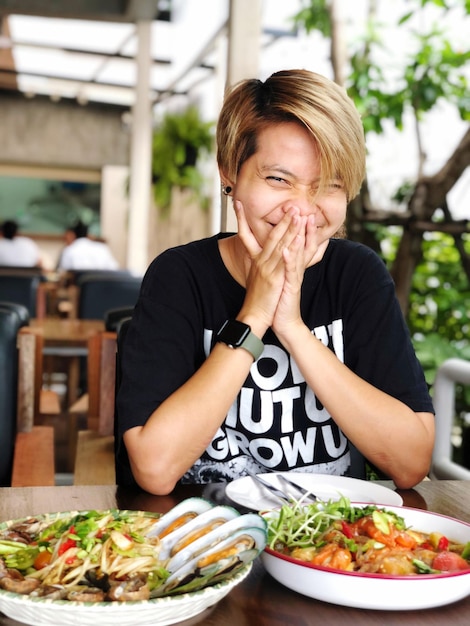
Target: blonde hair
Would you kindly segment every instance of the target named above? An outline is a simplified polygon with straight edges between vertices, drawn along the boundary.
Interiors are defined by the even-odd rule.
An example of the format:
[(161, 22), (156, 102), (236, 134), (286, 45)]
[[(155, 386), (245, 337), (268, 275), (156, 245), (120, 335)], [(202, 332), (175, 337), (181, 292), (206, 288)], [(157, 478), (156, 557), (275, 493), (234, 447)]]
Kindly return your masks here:
[(279, 71), (273, 74), (264, 82), (257, 79), (248, 79), (240, 82), (227, 92), (217, 125), (217, 160), (220, 170), (228, 179), (235, 181), (243, 163), (256, 152), (258, 133), (268, 126), (293, 121), (303, 125), (311, 134), (319, 151), (321, 170), (320, 191), (334, 178), (342, 181), (349, 201), (358, 194), (365, 175), (365, 146), (363, 126), (356, 108), (344, 89), (325, 77), (307, 70), (299, 69)]

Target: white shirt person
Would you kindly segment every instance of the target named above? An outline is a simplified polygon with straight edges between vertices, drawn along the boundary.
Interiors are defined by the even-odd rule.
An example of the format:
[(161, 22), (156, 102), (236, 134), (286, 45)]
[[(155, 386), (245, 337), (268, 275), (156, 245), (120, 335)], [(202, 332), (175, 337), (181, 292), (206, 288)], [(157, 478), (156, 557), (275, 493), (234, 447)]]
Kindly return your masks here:
[(31, 238), (23, 236), (17, 234), (18, 230), (18, 224), (12, 220), (6, 220), (2, 225), (2, 237), (0, 237), (0, 266), (25, 267), (41, 267), (42, 263), (40, 250), (36, 243)]
[(119, 265), (117, 261), (114, 257), (109, 247), (106, 243), (89, 239), (87, 226), (80, 222), (72, 229), (75, 234), (75, 240), (65, 247), (62, 252), (59, 260), (57, 269), (60, 271), (73, 270), (115, 270), (119, 269)]

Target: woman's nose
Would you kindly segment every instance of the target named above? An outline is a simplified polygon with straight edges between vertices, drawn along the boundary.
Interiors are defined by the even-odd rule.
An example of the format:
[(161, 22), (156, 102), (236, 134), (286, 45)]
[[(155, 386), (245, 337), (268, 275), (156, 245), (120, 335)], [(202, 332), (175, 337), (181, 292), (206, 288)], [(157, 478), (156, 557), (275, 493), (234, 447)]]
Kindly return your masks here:
[(288, 204), (288, 208), (295, 206), (300, 212), (300, 216), (306, 216), (317, 213), (318, 207), (316, 201), (316, 194), (310, 189), (307, 190), (297, 191)]

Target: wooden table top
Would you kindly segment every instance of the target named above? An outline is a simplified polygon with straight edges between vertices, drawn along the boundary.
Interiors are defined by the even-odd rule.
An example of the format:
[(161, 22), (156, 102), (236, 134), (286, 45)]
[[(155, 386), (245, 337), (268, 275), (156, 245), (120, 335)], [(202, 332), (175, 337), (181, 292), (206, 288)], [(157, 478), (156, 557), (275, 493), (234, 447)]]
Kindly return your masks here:
[(104, 322), (100, 320), (76, 319), (49, 317), (39, 319), (37, 318), (30, 319), (29, 327), (41, 333), (44, 338), (45, 345), (53, 345), (74, 346), (81, 345), (85, 346), (89, 337), (96, 333), (104, 330)]
[[(336, 626), (342, 623), (357, 626), (375, 626), (379, 624), (407, 626), (441, 626), (446, 623), (455, 626), (468, 626), (470, 617), (470, 596), (454, 604), (426, 610), (412, 611), (371, 611), (333, 605), (302, 596), (280, 585), (266, 573), (261, 562), (258, 558), (250, 575), (225, 598), (214, 607), (195, 618), (179, 623), (183, 626), (303, 626), (317, 625)], [(223, 485), (215, 484), (203, 486), (180, 486), (169, 496), (153, 496), (143, 492), (112, 486), (82, 486), (7, 488), (0, 489), (0, 521), (49, 512), (83, 509), (104, 509), (113, 507), (161, 512), (167, 511), (184, 498), (198, 495), (219, 503), (227, 503)], [(432, 511), (460, 519), (470, 523), (470, 481), (423, 481), (414, 490), (398, 491), (404, 500), (404, 505)], [(0, 626), (19, 626), (18, 622), (0, 614)], [(393, 487), (390, 482), (381, 482), (384, 486)]]

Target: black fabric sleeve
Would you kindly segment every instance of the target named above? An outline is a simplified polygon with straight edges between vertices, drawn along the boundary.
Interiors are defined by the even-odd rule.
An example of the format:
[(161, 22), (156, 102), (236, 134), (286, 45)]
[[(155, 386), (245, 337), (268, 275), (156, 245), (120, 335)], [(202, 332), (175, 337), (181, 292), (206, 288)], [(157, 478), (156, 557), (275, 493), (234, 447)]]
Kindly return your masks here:
[(398, 303), (393, 282), (382, 260), (372, 250), (366, 250), (363, 269), (354, 271), (353, 289), (356, 291), (351, 300), (353, 304), (344, 321), (345, 363), (361, 377), (383, 391), (399, 399), (413, 410), (419, 412), (433, 412), (432, 403), (421, 366), (416, 356), (408, 328)]
[(126, 339), (121, 359), (122, 367), (122, 382), (117, 396), (118, 426), (119, 437), (128, 429), (138, 425), (143, 425), (154, 410), (189, 378), (204, 360), (202, 332), (203, 325), (198, 305), (199, 295), (181, 256), (170, 251), (155, 259), (144, 278), (141, 292)]

